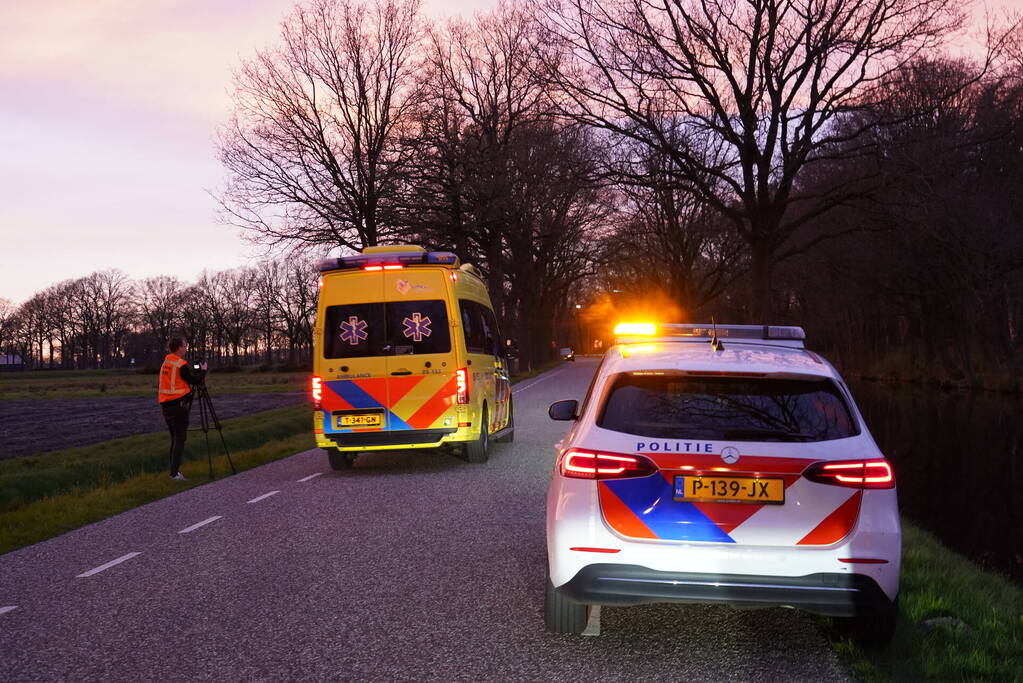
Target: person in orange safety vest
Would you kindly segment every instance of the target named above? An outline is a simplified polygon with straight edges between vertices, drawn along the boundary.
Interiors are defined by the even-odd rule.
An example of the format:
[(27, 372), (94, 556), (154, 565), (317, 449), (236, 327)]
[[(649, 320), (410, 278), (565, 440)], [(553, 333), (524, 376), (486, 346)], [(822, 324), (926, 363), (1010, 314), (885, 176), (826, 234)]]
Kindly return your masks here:
[(170, 454), (170, 475), (172, 479), (181, 480), (186, 478), (179, 472), (188, 427), (192, 396), (192, 385), (201, 383), (206, 373), (207, 365), (204, 361), (196, 370), (183, 358), (188, 350), (188, 342), (176, 337), (169, 340), (167, 346), (168, 353), (161, 367), (158, 398), (161, 409), (171, 435)]

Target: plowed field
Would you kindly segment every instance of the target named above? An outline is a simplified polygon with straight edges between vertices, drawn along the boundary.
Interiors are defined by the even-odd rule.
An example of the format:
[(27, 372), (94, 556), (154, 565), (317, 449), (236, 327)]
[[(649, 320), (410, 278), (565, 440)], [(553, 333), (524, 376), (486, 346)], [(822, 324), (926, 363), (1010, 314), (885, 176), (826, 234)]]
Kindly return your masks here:
[[(151, 395), (111, 397), (0, 401), (0, 460), (92, 444), (132, 435), (162, 431), (166, 427), (156, 400)], [(212, 402), (221, 420), (302, 403), (308, 400), (304, 392), (230, 394), (222, 395), (212, 393)], [(193, 405), (191, 425), (194, 429), (199, 424), (198, 407)]]

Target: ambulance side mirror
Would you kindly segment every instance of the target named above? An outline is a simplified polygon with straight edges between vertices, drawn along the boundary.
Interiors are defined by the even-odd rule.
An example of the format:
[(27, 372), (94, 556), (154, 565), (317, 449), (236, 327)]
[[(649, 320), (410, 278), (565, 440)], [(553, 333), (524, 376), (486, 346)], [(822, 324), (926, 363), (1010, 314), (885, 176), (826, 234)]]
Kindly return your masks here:
[(577, 420), (578, 401), (569, 399), (558, 401), (550, 405), (548, 412), (549, 416), (552, 420), (565, 421)]

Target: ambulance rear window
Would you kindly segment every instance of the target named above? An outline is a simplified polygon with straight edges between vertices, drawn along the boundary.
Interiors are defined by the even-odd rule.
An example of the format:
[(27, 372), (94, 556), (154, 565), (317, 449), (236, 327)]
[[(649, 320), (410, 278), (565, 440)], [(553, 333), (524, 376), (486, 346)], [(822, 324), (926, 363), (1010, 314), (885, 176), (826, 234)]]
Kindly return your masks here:
[(829, 380), (804, 380), (727, 377), (693, 377), (667, 373), (621, 373), (615, 378), (598, 421), (600, 427), (620, 432), (657, 438), (682, 438), (748, 441), (815, 442), (855, 436), (859, 431), (837, 386)]
[(328, 306), (325, 313), (324, 340), (324, 357), (329, 359), (401, 355), (417, 355), (449, 352), (451, 348), (446, 304), (441, 300), (368, 303)]

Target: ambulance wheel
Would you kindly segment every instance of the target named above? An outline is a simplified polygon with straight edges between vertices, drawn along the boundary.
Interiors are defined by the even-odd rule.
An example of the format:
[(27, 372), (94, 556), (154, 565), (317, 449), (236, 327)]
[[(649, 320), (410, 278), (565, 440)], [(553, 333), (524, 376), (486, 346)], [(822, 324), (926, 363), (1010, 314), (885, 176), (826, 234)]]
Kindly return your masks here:
[(508, 407), (509, 415), (507, 424), (504, 430), (506, 433), (500, 437), (493, 440), (499, 443), (512, 443), (514, 440), (514, 416), (513, 405), (510, 398)]
[(564, 634), (580, 634), (586, 629), (590, 609), (588, 605), (576, 602), (560, 593), (553, 585), (548, 574), (545, 578), (545, 627), (548, 632)]
[(488, 431), (488, 417), (487, 408), (484, 406), (481, 413), (481, 425), (479, 437), (474, 441), (466, 442), (464, 447), (463, 456), (467, 462), (475, 464), (487, 463), (488, 459), (489, 436)]
[(355, 461), (357, 455), (350, 453), (344, 453), (332, 449), (328, 451), (328, 457), (330, 465), (333, 470), (347, 470), (351, 468)]

